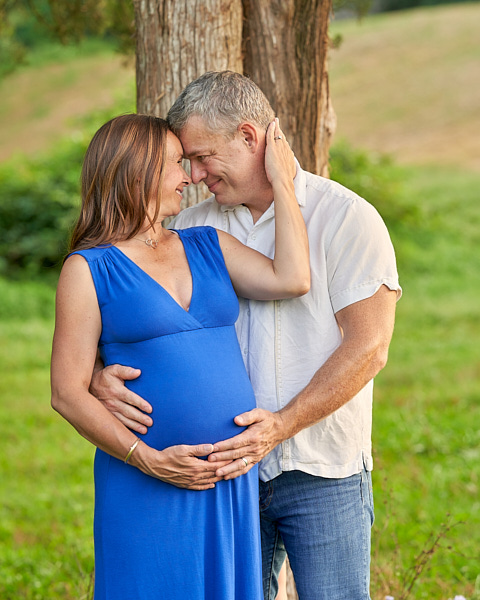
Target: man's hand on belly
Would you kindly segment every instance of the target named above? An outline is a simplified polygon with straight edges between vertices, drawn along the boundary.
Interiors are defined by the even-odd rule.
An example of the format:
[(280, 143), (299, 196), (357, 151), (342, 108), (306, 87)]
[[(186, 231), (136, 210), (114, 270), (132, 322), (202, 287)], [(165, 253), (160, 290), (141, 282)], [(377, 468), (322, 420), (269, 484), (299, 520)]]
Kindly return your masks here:
[[(284, 435), (285, 428), (283, 420), (280, 414), (257, 408), (237, 416), (234, 420), (237, 425), (247, 427), (242, 433), (229, 439), (214, 444), (213, 453), (209, 455), (208, 461), (217, 465), (216, 475), (226, 480), (235, 478), (246, 473), (263, 458), (277, 445), (286, 439)], [(224, 461), (232, 461), (227, 465), (220, 464)]]

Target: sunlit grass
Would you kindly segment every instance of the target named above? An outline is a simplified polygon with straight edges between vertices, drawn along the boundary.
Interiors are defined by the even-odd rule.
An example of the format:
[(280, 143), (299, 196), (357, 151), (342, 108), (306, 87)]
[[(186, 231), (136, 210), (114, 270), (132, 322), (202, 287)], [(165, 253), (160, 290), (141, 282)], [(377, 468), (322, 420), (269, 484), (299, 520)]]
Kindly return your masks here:
[(135, 103), (134, 64), (132, 59), (128, 63), (109, 46), (92, 41), (78, 46), (48, 45), (29, 55), (29, 63), (6, 77), (0, 80), (0, 160), (5, 160), (19, 154), (30, 156), (54, 147), (57, 142), (69, 135), (76, 135), (78, 128), (78, 119), (95, 111), (109, 109), (117, 105), (120, 113), (134, 110)]
[(342, 40), (339, 48), (331, 51), (329, 69), (332, 100), (338, 119), (337, 136), (346, 139), (355, 147), (366, 147), (372, 151), (390, 152), (403, 164), (442, 164), (446, 167), (467, 165), (480, 170), (480, 138), (471, 133), (480, 129), (480, 86), (472, 83), (480, 79), (480, 46), (477, 41), (477, 23), (480, 17), (480, 4), (476, 1), (369, 15), (363, 19), (333, 19), (329, 30), (332, 37), (340, 36)]
[(480, 187), (480, 175), (463, 172), (448, 172), (437, 169), (410, 169), (403, 193), (412, 194), (422, 206), (422, 220), (414, 229), (401, 228), (393, 233), (400, 258), (399, 267), (404, 296), (398, 304), (396, 327), (387, 368), (377, 377), (374, 409), (374, 445), (376, 449), (376, 467), (374, 481), (376, 486), (377, 538), (378, 549), (374, 557), (374, 569), (391, 573), (390, 588), (380, 586), (381, 576), (374, 577), (378, 600), (388, 592), (397, 599), (401, 598), (402, 580), (407, 568), (415, 566), (415, 558), (441, 530), (443, 522), (454, 526), (442, 534), (440, 544), (412, 592), (411, 598), (453, 598), (455, 594), (471, 595), (480, 569), (478, 554), (480, 535), (479, 465), (480, 461), (480, 354), (477, 347), (480, 334), (480, 290), (478, 245), (480, 209), (477, 198)]
[(77, 600), (86, 597), (93, 566), (91, 531), (92, 527), (92, 448), (74, 432), (72, 428), (51, 410), (49, 394), (49, 360), (53, 322), (37, 318), (33, 319), (0, 322), (2, 376), (0, 380), (0, 437), (3, 441), (6, 452), (0, 453), (0, 494), (2, 501), (0, 508), (0, 597), (5, 600), (29, 599), (34, 600), (56, 599)]

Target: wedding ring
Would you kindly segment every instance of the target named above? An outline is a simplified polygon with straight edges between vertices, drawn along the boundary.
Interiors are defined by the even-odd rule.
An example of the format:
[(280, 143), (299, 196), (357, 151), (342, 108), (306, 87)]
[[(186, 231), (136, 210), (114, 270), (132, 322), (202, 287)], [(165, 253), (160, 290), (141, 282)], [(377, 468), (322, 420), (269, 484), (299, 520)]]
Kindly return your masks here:
[(245, 467), (249, 466), (248, 465), (248, 460), (244, 457), (242, 457), (241, 460), (245, 463)]
[(282, 136), (278, 136), (274, 137), (275, 142), (277, 140), (281, 140), (282, 138)]

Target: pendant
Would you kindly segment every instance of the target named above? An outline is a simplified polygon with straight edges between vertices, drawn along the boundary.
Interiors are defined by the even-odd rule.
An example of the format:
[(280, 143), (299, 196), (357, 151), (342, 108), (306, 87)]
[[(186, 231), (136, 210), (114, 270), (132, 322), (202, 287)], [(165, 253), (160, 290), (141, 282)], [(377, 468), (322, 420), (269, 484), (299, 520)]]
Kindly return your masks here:
[(146, 240), (145, 239), (145, 244), (153, 249), (156, 249), (158, 246), (159, 241), (150, 238)]

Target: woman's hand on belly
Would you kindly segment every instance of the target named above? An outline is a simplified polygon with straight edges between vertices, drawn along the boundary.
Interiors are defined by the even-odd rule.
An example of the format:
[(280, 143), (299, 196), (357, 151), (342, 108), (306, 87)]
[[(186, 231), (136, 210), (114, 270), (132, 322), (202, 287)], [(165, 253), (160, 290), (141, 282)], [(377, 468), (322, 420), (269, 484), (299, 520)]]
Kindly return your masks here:
[[(207, 460), (203, 460), (199, 457), (207, 457), (213, 450), (213, 444), (202, 444), (194, 446), (186, 445), (171, 446), (160, 451), (149, 446), (144, 443), (140, 443), (129, 462), (133, 466), (137, 467), (148, 475), (180, 488), (195, 490), (207, 490), (215, 487), (215, 483), (223, 479), (214, 473), (220, 468), (219, 462), (211, 463)], [(228, 460), (223, 462), (221, 466), (225, 466), (232, 461)]]

